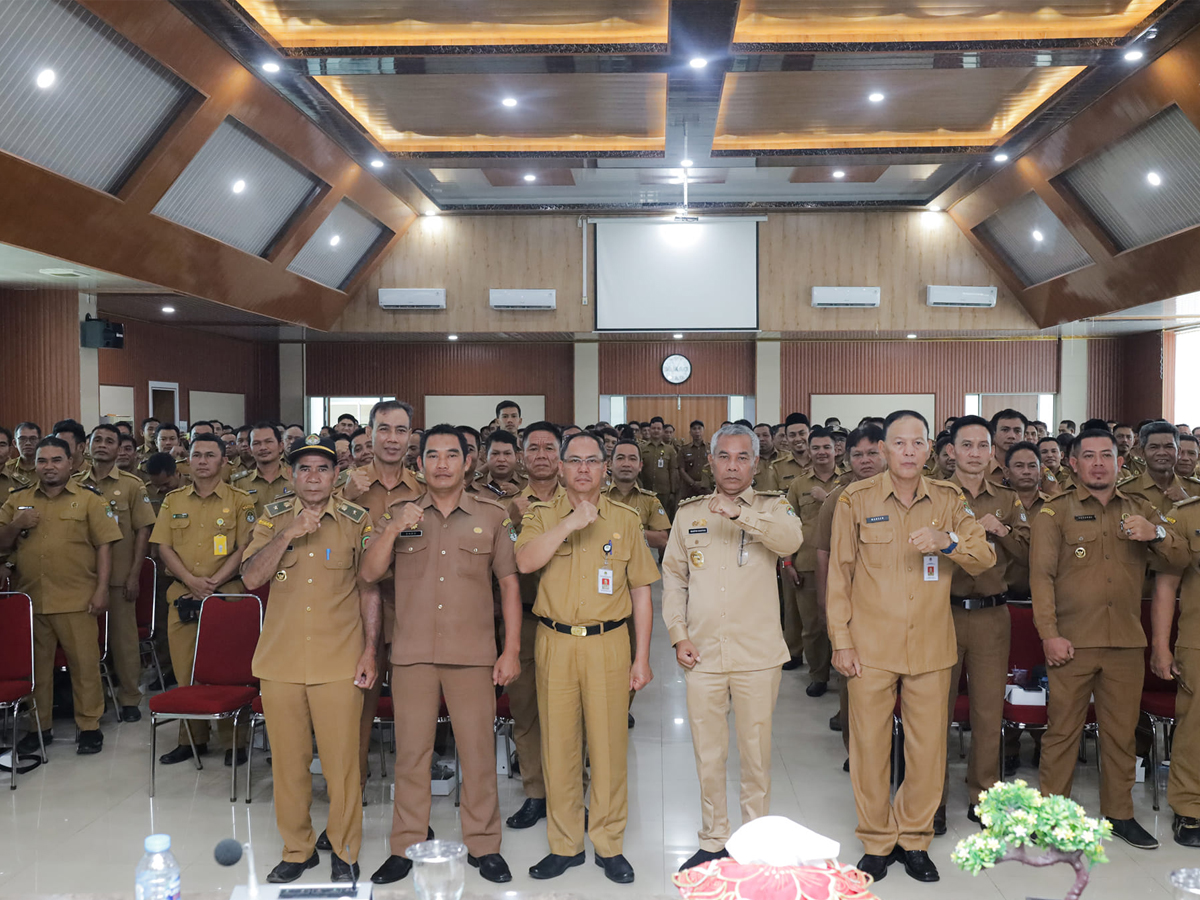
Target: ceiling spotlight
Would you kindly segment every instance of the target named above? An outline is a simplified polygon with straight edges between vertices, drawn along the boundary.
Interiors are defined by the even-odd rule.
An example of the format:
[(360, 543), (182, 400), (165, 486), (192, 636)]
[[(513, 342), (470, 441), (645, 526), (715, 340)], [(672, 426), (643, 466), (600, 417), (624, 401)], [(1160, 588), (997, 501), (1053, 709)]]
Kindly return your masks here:
[(1149, 184), (1156, 187), (1162, 185), (1162, 177), (1157, 173), (1152, 171), (1147, 174), (1147, 180)]
[(679, 340), (683, 338), (683, 334), (681, 333), (676, 333), (674, 334), (673, 335), (673, 339)]
[(683, 176), (670, 179), (668, 183), (674, 185), (680, 185), (684, 184), (686, 180)]
[(175, 307), (171, 306), (162, 306), (161, 311), (165, 314), (172, 314), (176, 312)]
[(239, 194), (243, 192), (246, 188), (246, 184), (244, 180), (238, 178), (233, 184), (231, 189), (235, 194)]
[(868, 100), (873, 103), (878, 103), (882, 102), (885, 98), (884, 94), (880, 92), (874, 92), (868, 95)]
[(455, 341), (459, 338), (457, 334), (449, 334), (448, 336), (447, 334), (447, 339), (451, 341)]
[(340, 236), (335, 234), (331, 237), (329, 242), (331, 246), (336, 247), (340, 242)]
[(994, 155), (994, 161), (998, 163), (1004, 163), (1009, 160), (1009, 156), (1005, 153), (1001, 152)]
[(274, 74), (280, 71), (280, 64), (273, 62), (265, 62), (261, 67), (265, 72)]
[(919, 336), (918, 335), (914, 333), (908, 333), (906, 336), (907, 339), (915, 339)]
[(532, 173), (528, 173), (523, 176), (524, 181), (529, 182), (533, 182), (537, 180), (537, 176)]
[(845, 176), (845, 172), (841, 170), (836, 170), (832, 173), (832, 177), (836, 179), (843, 179)]
[(1140, 50), (1130, 50), (1124, 54), (1124, 60), (1128, 62), (1136, 62), (1144, 58), (1144, 52)]
[(46, 89), (52, 86), (56, 80), (56, 74), (54, 70), (50, 69), (44, 69), (37, 74), (35, 81), (36, 85), (42, 89)]
[(380, 169), (384, 167), (384, 162), (380, 159), (374, 159), (370, 161), (370, 166), (376, 169)]
[(502, 100), (502, 105), (506, 107), (512, 108), (517, 106), (517, 100), (512, 97), (507, 97)]
[(697, 69), (704, 68), (707, 64), (707, 60), (702, 57), (695, 57), (690, 60), (690, 66)]
[(436, 216), (439, 210), (434, 209), (430, 209), (424, 212), (424, 216)]
[(690, 159), (684, 159), (680, 161), (680, 166), (685, 169), (690, 168), (694, 166), (694, 160)]
[(928, 204), (927, 211), (931, 212), (936, 213), (941, 211), (941, 207), (936, 204)]
[(1032, 233), (1033, 239), (1038, 242), (1042, 242), (1044, 239), (1044, 234), (1039, 230), (1035, 229)]

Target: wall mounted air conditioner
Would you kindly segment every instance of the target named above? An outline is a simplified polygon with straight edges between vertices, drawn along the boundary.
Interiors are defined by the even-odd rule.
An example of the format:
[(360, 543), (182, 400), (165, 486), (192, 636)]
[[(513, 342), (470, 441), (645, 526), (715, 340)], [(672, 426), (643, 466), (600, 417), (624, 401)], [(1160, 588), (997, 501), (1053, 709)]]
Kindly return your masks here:
[(880, 306), (881, 291), (880, 287), (832, 287), (812, 287), (812, 294), (811, 305), (815, 308), (874, 308)]
[(556, 290), (552, 289), (535, 290), (519, 289), (489, 289), (489, 305), (495, 309), (526, 310), (552, 310), (556, 308)]
[(973, 287), (928, 285), (927, 290), (927, 306), (936, 307), (990, 308), (996, 306), (997, 296), (997, 287)]
[(446, 308), (446, 289), (430, 289), (379, 289), (378, 294), (379, 305), (382, 309), (397, 310), (430, 310)]

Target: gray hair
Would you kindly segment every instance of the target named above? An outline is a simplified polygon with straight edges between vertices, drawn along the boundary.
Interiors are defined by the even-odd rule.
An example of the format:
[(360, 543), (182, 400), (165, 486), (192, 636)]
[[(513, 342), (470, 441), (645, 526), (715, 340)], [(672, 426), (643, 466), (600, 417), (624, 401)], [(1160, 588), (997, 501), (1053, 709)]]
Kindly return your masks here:
[(716, 456), (718, 442), (722, 437), (737, 436), (743, 436), (750, 439), (754, 457), (758, 457), (760, 450), (760, 440), (753, 430), (743, 425), (731, 424), (722, 427), (713, 435), (710, 444), (710, 455)]

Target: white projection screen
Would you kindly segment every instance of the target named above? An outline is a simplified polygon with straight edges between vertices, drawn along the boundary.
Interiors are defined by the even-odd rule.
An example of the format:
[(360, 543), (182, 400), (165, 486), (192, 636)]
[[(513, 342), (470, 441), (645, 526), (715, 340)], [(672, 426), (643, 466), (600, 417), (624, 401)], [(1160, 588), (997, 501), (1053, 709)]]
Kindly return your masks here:
[(758, 328), (757, 287), (757, 220), (745, 218), (705, 220), (695, 223), (642, 220), (595, 220), (596, 326), (597, 331), (622, 331), (753, 330)]

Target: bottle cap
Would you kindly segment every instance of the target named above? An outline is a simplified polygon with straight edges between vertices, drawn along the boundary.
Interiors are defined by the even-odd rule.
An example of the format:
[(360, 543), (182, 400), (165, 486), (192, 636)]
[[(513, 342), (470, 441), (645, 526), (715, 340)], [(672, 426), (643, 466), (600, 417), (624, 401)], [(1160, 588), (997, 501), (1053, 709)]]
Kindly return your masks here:
[(165, 834), (155, 834), (146, 837), (144, 843), (144, 850), (148, 853), (160, 853), (169, 850), (171, 845), (171, 840), (169, 835)]

